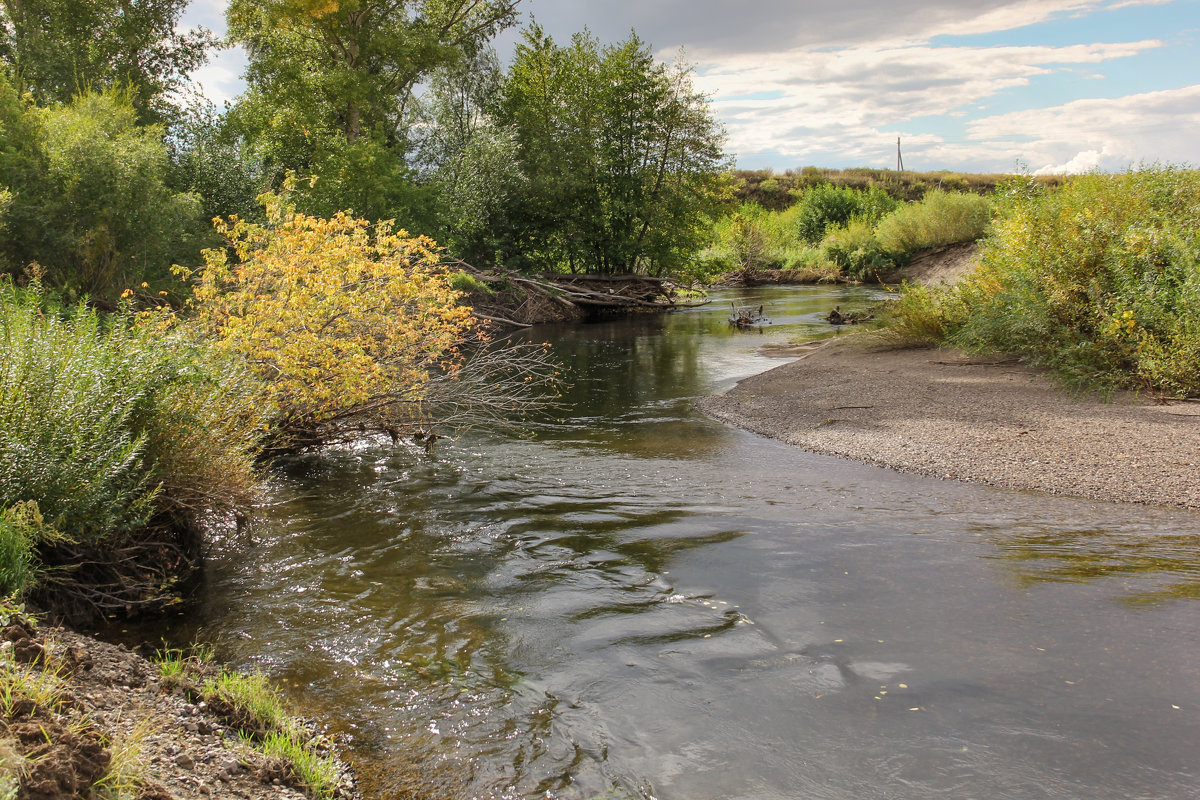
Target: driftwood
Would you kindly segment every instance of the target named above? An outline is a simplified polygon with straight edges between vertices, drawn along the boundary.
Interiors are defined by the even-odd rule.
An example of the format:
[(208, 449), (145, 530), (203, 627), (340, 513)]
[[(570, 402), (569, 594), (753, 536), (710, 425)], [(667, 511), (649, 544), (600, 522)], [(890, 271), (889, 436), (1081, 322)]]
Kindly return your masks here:
[(523, 327), (543, 322), (563, 321), (601, 314), (639, 311), (668, 310), (698, 306), (709, 302), (682, 302), (677, 294), (677, 288), (670, 280), (653, 276), (632, 274), (618, 275), (562, 274), (527, 276), (504, 272), (484, 272), (462, 262), (445, 265), (450, 269), (465, 272), (487, 287), (487, 291), (473, 292), (468, 299), (477, 317), (510, 326)]

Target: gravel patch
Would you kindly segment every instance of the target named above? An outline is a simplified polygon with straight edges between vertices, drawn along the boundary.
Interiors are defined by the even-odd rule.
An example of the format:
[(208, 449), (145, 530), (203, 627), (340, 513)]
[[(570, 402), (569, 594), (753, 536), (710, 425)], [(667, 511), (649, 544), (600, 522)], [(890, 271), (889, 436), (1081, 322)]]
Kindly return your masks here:
[(1073, 397), (1042, 372), (1016, 362), (970, 357), (947, 349), (886, 349), (873, 337), (857, 334), (809, 350), (798, 360), (743, 381), (725, 395), (701, 399), (697, 405), (709, 415), (742, 428), (813, 451), (919, 474), (1090, 499), (1200, 509), (1200, 402), (1158, 402), (1124, 393), (1105, 403), (1094, 397)]

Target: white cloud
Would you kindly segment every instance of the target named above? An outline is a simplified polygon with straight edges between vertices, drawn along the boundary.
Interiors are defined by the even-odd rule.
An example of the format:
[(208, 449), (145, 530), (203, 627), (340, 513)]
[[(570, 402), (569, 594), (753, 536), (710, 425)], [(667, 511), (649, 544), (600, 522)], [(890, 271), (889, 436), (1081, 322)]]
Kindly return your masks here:
[(904, 130), (908, 121), (956, 114), (1007, 91), (1027, 86), (1033, 79), (1073, 65), (1094, 64), (1131, 56), (1161, 46), (1159, 41), (1064, 46), (948, 47), (921, 45), (864, 46), (834, 51), (794, 50), (776, 53), (747, 53), (706, 61), (702, 59), (696, 86), (715, 97), (714, 110), (727, 123), (732, 151), (744, 157), (771, 152), (798, 161), (829, 152), (877, 154), (882, 137), (904, 132), (911, 145), (935, 145), (937, 136), (920, 137)]
[(1200, 84), (1180, 89), (1148, 92), (1112, 99), (1083, 99), (1054, 107), (1013, 112), (974, 120), (968, 126), (969, 137), (981, 143), (1003, 139), (1023, 140), (1021, 158), (1040, 172), (1077, 171), (1095, 167), (1118, 170), (1145, 160), (1186, 163), (1196, 155), (1196, 131), (1200, 129)]

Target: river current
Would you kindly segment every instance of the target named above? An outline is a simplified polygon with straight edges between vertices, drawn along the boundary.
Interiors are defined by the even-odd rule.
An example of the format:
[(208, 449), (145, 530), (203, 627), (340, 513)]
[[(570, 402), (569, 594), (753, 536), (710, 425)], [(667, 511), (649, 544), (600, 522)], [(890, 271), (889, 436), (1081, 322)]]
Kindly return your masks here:
[[(658, 798), (662, 800), (873, 798), (1200, 798), (1200, 514), (1051, 497), (912, 476), (809, 453), (720, 424), (696, 412), (692, 400), (781, 363), (760, 352), (761, 346), (833, 335), (822, 314), (869, 304), (880, 290), (830, 287), (722, 291), (710, 306), (667, 315), (539, 329), (527, 335), (551, 343), (568, 385), (561, 409), (529, 424), (525, 438), (479, 431), (440, 445), (435, 455), (371, 444), (291, 461), (277, 468), (268, 500), (250, 530), (221, 540), (212, 553), (197, 620), (176, 635), (214, 642), (225, 661), (272, 670), (302, 706), (315, 709), (345, 735), (369, 788), (386, 796), (456, 798)], [(772, 324), (746, 332), (728, 326), (729, 303), (762, 305)]]

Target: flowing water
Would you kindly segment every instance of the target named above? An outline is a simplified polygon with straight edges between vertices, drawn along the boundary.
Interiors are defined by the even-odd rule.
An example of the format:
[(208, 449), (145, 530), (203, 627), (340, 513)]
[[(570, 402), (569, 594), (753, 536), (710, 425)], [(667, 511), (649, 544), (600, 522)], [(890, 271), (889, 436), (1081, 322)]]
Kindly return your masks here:
[[(694, 411), (691, 400), (781, 363), (758, 353), (761, 345), (831, 335), (820, 314), (862, 306), (879, 293), (868, 289), (801, 288), (719, 293), (713, 305), (676, 314), (538, 330), (530, 335), (551, 342), (571, 385), (556, 417), (533, 423), (526, 439), (478, 433), (440, 447), (435, 457), (370, 445), (285, 464), (253, 530), (219, 543), (210, 566), (197, 634), (235, 663), (261, 665), (281, 676), (300, 701), (338, 720), (370, 785), (387, 796), (408, 796), (404, 782), (426, 781), (427, 796), (471, 798), (1079, 798), (1183, 798), (1200, 796), (1200, 515), (1049, 497), (910, 476), (809, 453), (711, 421)], [(764, 304), (771, 326), (740, 332), (726, 324), (729, 302)]]

